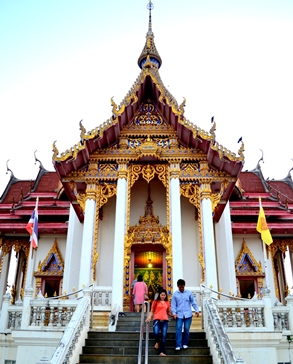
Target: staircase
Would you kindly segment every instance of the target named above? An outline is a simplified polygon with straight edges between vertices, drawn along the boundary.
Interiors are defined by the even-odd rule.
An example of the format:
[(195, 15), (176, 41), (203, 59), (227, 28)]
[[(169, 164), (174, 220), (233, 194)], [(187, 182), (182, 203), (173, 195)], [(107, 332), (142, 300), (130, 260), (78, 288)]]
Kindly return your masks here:
[[(137, 364), (138, 357), (140, 318), (140, 314), (134, 313), (125, 313), (125, 316), (119, 317), (117, 325), (116, 332), (100, 331), (93, 330), (89, 331), (86, 342), (79, 360), (79, 364), (99, 363), (108, 364), (112, 363), (123, 364)], [(152, 347), (155, 343), (153, 338), (152, 329), (152, 323), (150, 326), (150, 334), (148, 360), (149, 364), (161, 363), (170, 364), (187, 364), (191, 363), (202, 364), (212, 364), (212, 358), (205, 337), (205, 333), (201, 331), (190, 333), (189, 348), (186, 350), (175, 351), (175, 321), (171, 320), (169, 324), (166, 347), (166, 351), (167, 357), (160, 357), (158, 351)], [(143, 353), (142, 364), (144, 363), (144, 344), (143, 347)]]

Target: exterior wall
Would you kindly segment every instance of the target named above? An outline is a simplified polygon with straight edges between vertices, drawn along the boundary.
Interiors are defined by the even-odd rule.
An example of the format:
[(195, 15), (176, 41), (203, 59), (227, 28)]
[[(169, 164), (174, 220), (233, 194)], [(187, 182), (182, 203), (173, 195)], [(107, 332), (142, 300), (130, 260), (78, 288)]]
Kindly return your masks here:
[(65, 266), (63, 281), (63, 291), (71, 292), (74, 286), (77, 290), (82, 287), (78, 287), (79, 283), (79, 272), (81, 265), (80, 259), (81, 255), (82, 240), (83, 230), (83, 224), (80, 223), (76, 215), (75, 211), (71, 204), (70, 209), (69, 224), (66, 245), (66, 252), (64, 256)]
[(5, 362), (5, 360), (16, 360), (17, 348), (17, 347), (13, 339), (11, 334), (8, 335), (0, 334), (0, 364), (4, 364)]
[(227, 332), (229, 337), (234, 351), (236, 355), (236, 358), (241, 357), (246, 364), (262, 363), (271, 364), (275, 364), (279, 362), (278, 359), (277, 348), (282, 338), (282, 334), (274, 332), (266, 332), (250, 333), (252, 332), (244, 333)]
[(32, 363), (30, 364), (38, 363), (40, 359), (44, 356), (51, 358), (57, 346), (59, 341), (63, 334), (63, 332), (55, 332), (35, 331), (31, 332), (23, 331), (14, 331), (12, 336), (18, 346), (16, 360), (16, 364)]
[[(237, 293), (236, 285), (235, 266), (235, 259), (233, 244), (233, 240), (231, 228), (230, 211), (228, 202), (219, 222), (215, 226), (215, 237), (216, 247), (218, 274), (218, 287), (222, 288), (223, 292), (227, 293), (230, 291), (236, 295)], [(221, 263), (225, 262), (225, 264)]]
[(103, 219), (99, 221), (99, 225), (98, 242), (97, 247), (99, 255), (97, 264), (96, 269), (96, 284), (99, 286), (112, 286), (113, 261), (114, 251), (115, 210), (116, 204), (116, 196), (112, 196), (108, 201), (107, 204), (103, 206)]
[[(181, 201), (182, 232), (183, 258), (183, 275), (187, 286), (192, 287), (199, 287), (202, 276), (201, 278), (201, 267), (198, 260), (199, 244), (199, 238), (198, 223), (195, 219), (195, 209), (193, 205), (189, 203), (188, 199), (182, 196)], [(173, 282), (173, 290), (177, 289), (176, 288), (176, 282)]]

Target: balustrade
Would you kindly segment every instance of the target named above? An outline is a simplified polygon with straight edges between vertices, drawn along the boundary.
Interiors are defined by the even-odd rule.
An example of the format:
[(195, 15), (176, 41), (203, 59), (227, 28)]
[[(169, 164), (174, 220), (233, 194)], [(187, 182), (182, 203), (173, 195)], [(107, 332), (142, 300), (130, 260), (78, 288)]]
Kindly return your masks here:
[(239, 328), (249, 328), (264, 327), (264, 309), (265, 305), (261, 300), (255, 301), (240, 301), (232, 300), (230, 301), (227, 300), (223, 301), (217, 301), (216, 304), (224, 327)]
[(104, 286), (106, 287), (100, 286), (95, 286), (93, 291), (94, 297), (93, 299), (94, 303), (94, 310), (98, 310), (99, 311), (103, 310), (107, 310), (111, 311), (111, 307), (112, 301), (111, 303), (112, 297), (112, 287), (110, 286)]
[(274, 323), (274, 330), (276, 331), (280, 331), (289, 330), (289, 314), (290, 310), (289, 307), (285, 306), (276, 306), (272, 308), (273, 319)]

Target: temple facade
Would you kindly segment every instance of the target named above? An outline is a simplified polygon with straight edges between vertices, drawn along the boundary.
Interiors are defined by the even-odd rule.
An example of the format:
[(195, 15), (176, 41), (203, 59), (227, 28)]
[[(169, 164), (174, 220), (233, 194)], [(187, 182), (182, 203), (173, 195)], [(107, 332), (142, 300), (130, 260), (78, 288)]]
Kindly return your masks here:
[[(185, 279), (186, 285), (194, 294), (202, 308), (202, 291), (210, 288), (212, 296), (222, 302), (245, 298), (244, 310), (255, 302), (265, 311), (268, 307), (283, 307), (264, 322), (258, 316), (255, 335), (261, 333), (261, 337), (248, 336), (253, 323), (247, 326), (246, 335), (237, 331), (239, 324), (226, 322), (232, 345), (247, 363), (285, 363), (287, 359), (287, 336), (291, 334), (293, 318), (290, 314), (290, 287), (292, 281), (293, 221), (293, 184), (290, 174), (282, 181), (265, 180), (261, 171), (261, 158), (256, 164), (255, 170), (243, 172), (244, 160), (244, 143), (240, 142), (238, 153), (231, 152), (217, 142), (215, 121), (209, 131), (205, 131), (188, 120), (185, 114), (185, 98), (179, 104), (164, 84), (159, 73), (162, 61), (155, 44), (150, 11), (146, 42), (138, 59), (139, 73), (133, 85), (119, 105), (111, 98), (111, 117), (89, 132), (80, 121), (80, 141), (61, 154), (54, 142), (52, 159), (55, 171), (47, 171), (35, 156), (40, 168), (38, 176), (31, 181), (18, 180), (8, 167), (11, 178), (0, 199), (0, 303), (2, 307), (0, 321), (1, 350), (0, 363), (23, 363), (20, 358), (27, 357), (29, 347), (35, 363), (44, 355), (50, 358), (66, 326), (60, 322), (55, 326), (51, 309), (52, 319), (41, 309), (43, 300), (71, 294), (68, 302), (82, 296), (82, 290), (91, 286), (96, 294), (93, 309), (109, 314), (115, 308), (118, 313), (132, 311), (131, 284), (138, 274), (142, 274), (152, 299), (159, 286), (165, 287), (171, 297), (179, 278)], [(256, 229), (260, 197), (273, 240), (271, 245), (264, 245)], [(38, 248), (32, 251), (26, 226), (38, 199)], [(35, 329), (44, 342), (50, 342), (45, 351), (34, 343)], [(233, 308), (218, 306), (223, 320)], [(61, 302), (65, 308), (66, 299)], [(25, 314), (23, 307), (29, 307)]]

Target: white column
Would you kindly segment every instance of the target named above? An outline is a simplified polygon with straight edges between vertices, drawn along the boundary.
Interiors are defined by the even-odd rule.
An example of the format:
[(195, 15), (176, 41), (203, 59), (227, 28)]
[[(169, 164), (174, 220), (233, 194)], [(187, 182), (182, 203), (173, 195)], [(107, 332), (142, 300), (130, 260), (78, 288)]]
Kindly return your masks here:
[(2, 304), (3, 297), (7, 290), (7, 283), (9, 267), (10, 256), (11, 252), (9, 252), (3, 257), (0, 258), (3, 259), (3, 260), (0, 278), (0, 306), (1, 308)]
[(27, 270), (26, 279), (25, 289), (32, 288), (33, 286), (33, 275), (35, 264), (36, 251), (32, 247), (32, 245), (30, 241), (30, 246), (28, 260), (28, 266)]
[(213, 289), (218, 290), (217, 268), (215, 247), (214, 234), (213, 220), (212, 213), (211, 190), (209, 184), (203, 184), (200, 186), (201, 198), (202, 228), (203, 238), (204, 252), (205, 274), (205, 283), (208, 288), (212, 285)]
[(85, 215), (84, 219), (82, 240), (82, 244), (80, 258), (79, 282), (77, 289), (81, 289), (83, 285), (87, 286), (92, 283), (92, 251), (94, 231), (95, 216), (96, 204), (96, 195), (98, 192), (98, 185), (88, 185), (86, 193)]
[(66, 291), (68, 293), (72, 292), (73, 286), (77, 289), (82, 288), (79, 285), (79, 272), (82, 266), (80, 261), (82, 244), (81, 246), (80, 242), (82, 241), (83, 233), (83, 226), (80, 222), (72, 205), (70, 205), (70, 210), (67, 235), (65, 257), (64, 266), (65, 268), (63, 278), (63, 291)]
[[(230, 291), (237, 295), (236, 279), (235, 270), (235, 265), (234, 250), (232, 232), (229, 201), (228, 201), (225, 208), (219, 221), (215, 226), (215, 233), (216, 245), (218, 268), (218, 280), (219, 288), (222, 288), (224, 293), (228, 293)], [(225, 262), (225, 264), (221, 263)]]
[(118, 176), (117, 187), (115, 221), (114, 244), (113, 268), (112, 281), (112, 310), (117, 304), (119, 310), (123, 311), (123, 290), (124, 274), (123, 276), (124, 268), (124, 238), (126, 231), (127, 186), (127, 165), (121, 164), (118, 168)]
[(170, 225), (172, 237), (172, 246), (173, 278), (172, 276), (173, 283), (173, 287), (175, 290), (177, 279), (184, 279), (183, 274), (183, 265), (182, 242), (182, 235), (181, 214), (180, 191), (179, 170), (180, 172), (179, 164), (171, 164), (170, 167)]

